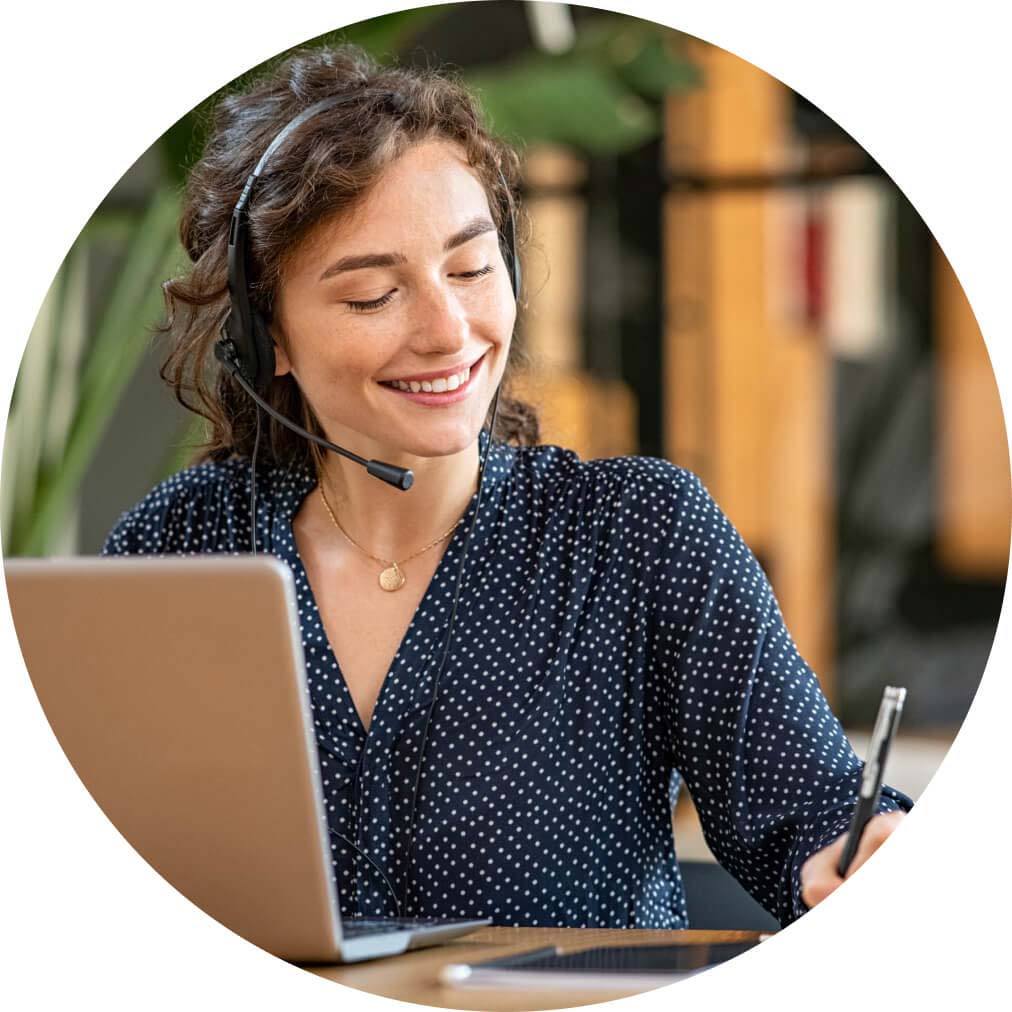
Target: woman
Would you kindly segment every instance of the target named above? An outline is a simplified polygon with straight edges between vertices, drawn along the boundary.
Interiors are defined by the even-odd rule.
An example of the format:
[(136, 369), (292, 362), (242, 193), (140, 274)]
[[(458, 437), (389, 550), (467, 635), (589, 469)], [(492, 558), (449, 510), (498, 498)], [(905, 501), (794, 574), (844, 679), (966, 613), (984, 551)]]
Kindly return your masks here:
[[(290, 565), (295, 578), (339, 892), (344, 915), (490, 916), (499, 924), (633, 927), (685, 927), (686, 911), (671, 833), (670, 800), (684, 777), (716, 857), (785, 925), (840, 885), (835, 870), (862, 769), (786, 630), (771, 590), (755, 559), (694, 476), (663, 460), (627, 458), (585, 462), (559, 447), (537, 445), (537, 421), (530, 409), (496, 390), (508, 378), (516, 307), (511, 225), (518, 158), (485, 131), (469, 94), (439, 75), (377, 67), (355, 48), (297, 54), (249, 92), (223, 101), (211, 139), (188, 184), (181, 233), (194, 267), (166, 286), (172, 347), (162, 375), (212, 423), (202, 462), (167, 480), (120, 520), (105, 549), (116, 554), (270, 551)], [(285, 427), (251, 398), (259, 381), (267, 407), (343, 448), (414, 472), (411, 490), (397, 489)], [(852, 870), (889, 835), (911, 802), (887, 787)], [(252, 386), (239, 361), (244, 328), (261, 326), (272, 369)], [(239, 246), (227, 291), (229, 230)]]

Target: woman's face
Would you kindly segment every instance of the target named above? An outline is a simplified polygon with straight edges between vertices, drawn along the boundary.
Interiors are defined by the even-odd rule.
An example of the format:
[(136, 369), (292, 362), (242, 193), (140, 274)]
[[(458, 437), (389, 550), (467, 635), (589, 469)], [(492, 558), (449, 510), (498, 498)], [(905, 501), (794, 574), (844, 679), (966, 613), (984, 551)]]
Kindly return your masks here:
[(363, 202), (351, 211), (318, 227), (295, 253), (283, 273), (276, 302), (277, 375), (291, 371), (329, 437), (365, 455), (396, 461), (400, 454), (431, 458), (460, 452), (474, 443), (505, 365), (517, 309), (485, 192), (460, 147), (436, 139), (414, 145), (389, 166)]

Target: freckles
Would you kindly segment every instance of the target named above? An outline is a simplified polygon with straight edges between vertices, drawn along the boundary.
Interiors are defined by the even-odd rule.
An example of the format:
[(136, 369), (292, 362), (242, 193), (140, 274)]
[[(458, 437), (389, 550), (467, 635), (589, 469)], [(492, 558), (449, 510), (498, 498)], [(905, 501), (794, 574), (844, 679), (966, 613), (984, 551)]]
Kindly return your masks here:
[(505, 342), (511, 337), (517, 313), (517, 307), (507, 281), (505, 289), (490, 288), (482, 299), (480, 320), (486, 327), (490, 328), (494, 336)]

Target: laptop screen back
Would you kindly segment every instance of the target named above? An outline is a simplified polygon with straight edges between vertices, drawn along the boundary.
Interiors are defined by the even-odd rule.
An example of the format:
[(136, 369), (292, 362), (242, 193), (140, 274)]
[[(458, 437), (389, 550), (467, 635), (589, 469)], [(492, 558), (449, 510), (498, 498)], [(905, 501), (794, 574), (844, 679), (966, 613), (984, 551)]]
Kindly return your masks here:
[(7, 560), (6, 575), (14, 622), (29, 673), (55, 735), (84, 784), (118, 830), (163, 877), (208, 914), (258, 946), (293, 961), (329, 960), (339, 955), (340, 927), (291, 572), (275, 558), (215, 557), (196, 558)]

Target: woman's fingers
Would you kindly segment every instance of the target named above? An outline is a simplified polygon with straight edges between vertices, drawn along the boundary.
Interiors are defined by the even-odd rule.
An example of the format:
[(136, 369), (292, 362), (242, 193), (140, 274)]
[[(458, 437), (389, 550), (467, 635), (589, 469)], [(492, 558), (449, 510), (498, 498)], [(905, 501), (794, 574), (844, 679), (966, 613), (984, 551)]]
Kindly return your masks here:
[(843, 881), (835, 871), (843, 851), (845, 837), (840, 837), (828, 846), (810, 856), (801, 868), (801, 898), (807, 907), (812, 908), (833, 892)]
[[(837, 874), (837, 868), (845, 846), (846, 836), (841, 836), (826, 847), (810, 856), (801, 869), (801, 898), (809, 909), (823, 900), (845, 881)], [(848, 869), (846, 878), (850, 877), (884, 842), (901, 822), (905, 812), (890, 812), (875, 816), (866, 825), (856, 854)]]
[(878, 815), (870, 820), (865, 828), (857, 851), (845, 877), (849, 878), (880, 847), (896, 828), (904, 816), (904, 812), (891, 812)]

